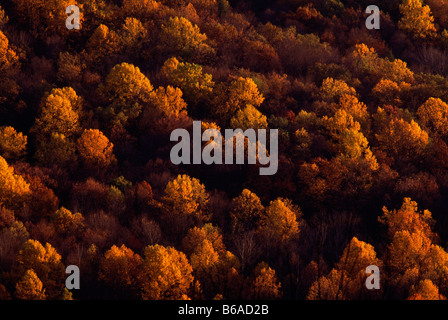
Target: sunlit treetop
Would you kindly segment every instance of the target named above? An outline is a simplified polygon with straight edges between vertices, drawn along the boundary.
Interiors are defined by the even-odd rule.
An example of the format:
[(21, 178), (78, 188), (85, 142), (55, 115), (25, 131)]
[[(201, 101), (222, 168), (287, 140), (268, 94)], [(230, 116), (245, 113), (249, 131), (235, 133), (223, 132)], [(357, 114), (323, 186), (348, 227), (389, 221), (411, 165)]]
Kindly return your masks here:
[(231, 119), (230, 124), (232, 128), (236, 129), (240, 129), (244, 130), (251, 129), (257, 130), (258, 129), (266, 129), (268, 125), (267, 121), (267, 117), (251, 105), (247, 105), (246, 107), (242, 109), (237, 111), (236, 115)]
[(0, 71), (4, 71), (18, 63), (18, 59), (17, 55), (14, 50), (11, 49), (7, 36), (0, 30)]
[(405, 230), (412, 233), (421, 233), (428, 237), (433, 238), (436, 236), (430, 231), (434, 223), (431, 212), (429, 210), (425, 210), (422, 212), (418, 210), (417, 203), (409, 198), (405, 198), (400, 209), (396, 210), (388, 210), (385, 206), (383, 209), (383, 216), (379, 218), (379, 221), (386, 225), (388, 228), (389, 235), (393, 236), (396, 232)]
[(16, 288), (15, 295), (17, 299), (24, 300), (46, 300), (45, 288), (43, 286), (42, 282), (34, 271), (33, 269), (28, 269), (25, 273), (21, 279), (16, 283)]
[(22, 158), (26, 153), (27, 140), (27, 136), (20, 132), (17, 132), (13, 127), (7, 126), (3, 126), (5, 127), (0, 127), (0, 155), (4, 157), (7, 160), (16, 160)]
[(115, 290), (132, 289), (137, 291), (138, 274), (139, 274), (142, 261), (140, 256), (124, 245), (120, 247), (113, 245), (104, 255), (100, 263), (99, 278), (112, 288)]
[(124, 0), (122, 6), (123, 12), (126, 17), (134, 17), (139, 19), (143, 19), (151, 15), (154, 11), (159, 10), (162, 6), (160, 1), (148, 0)]
[(146, 40), (148, 33), (147, 29), (143, 25), (138, 19), (132, 18), (126, 18), (121, 30), (120, 31), (121, 43), (125, 49), (125, 53), (132, 55), (137, 55), (142, 49), (143, 42)]
[(321, 277), (311, 285), (307, 298), (309, 300), (342, 300), (361, 299), (364, 295), (375, 294), (375, 290), (365, 290), (366, 272), (366, 266), (375, 265), (382, 269), (383, 263), (377, 257), (373, 246), (354, 237), (346, 246), (339, 260), (331, 271), (325, 276)]
[(260, 200), (258, 196), (254, 193), (247, 189), (244, 189), (240, 195), (232, 200), (232, 209), (230, 214), (231, 216), (233, 225), (231, 226), (236, 230), (247, 230), (254, 229), (260, 220), (265, 209)]
[(169, 207), (171, 212), (175, 214), (188, 215), (193, 215), (199, 218), (207, 219), (208, 215), (207, 210), (207, 204), (209, 200), (209, 195), (204, 186), (198, 179), (189, 177), (188, 175), (179, 175), (177, 178), (167, 184), (165, 191), (164, 200)]
[(301, 212), (299, 208), (293, 204), (290, 200), (278, 198), (270, 203), (266, 209), (266, 213), (261, 220), (260, 225), (260, 232), (273, 241), (280, 243), (285, 243), (290, 240), (297, 238), (300, 232), (298, 219), (301, 218)]
[(417, 287), (413, 287), (411, 290), (411, 295), (406, 299), (409, 300), (446, 300), (445, 296), (439, 293), (439, 289), (431, 280), (427, 279), (426, 280), (422, 280)]
[(86, 46), (89, 57), (92, 63), (98, 63), (105, 57), (115, 54), (119, 53), (122, 48), (121, 40), (118, 34), (107, 26), (101, 23), (95, 30), (89, 39)]
[(323, 82), (319, 93), (321, 98), (326, 101), (333, 101), (335, 102), (344, 95), (356, 95), (356, 90), (353, 88), (347, 85), (345, 81), (341, 80), (336, 80), (332, 78), (326, 78)]
[(191, 58), (200, 55), (215, 52), (206, 42), (207, 38), (205, 34), (201, 33), (199, 28), (197, 25), (193, 25), (189, 20), (183, 17), (171, 17), (167, 23), (162, 25), (159, 44), (163, 50), (174, 55), (176, 55), (187, 58)]
[(173, 248), (156, 245), (146, 247), (144, 251), (144, 256), (141, 275), (140, 279), (141, 293), (143, 299), (154, 300), (187, 300), (190, 287), (193, 281), (192, 268), (184, 253), (180, 252)]
[(167, 60), (161, 68), (161, 73), (169, 84), (180, 88), (185, 96), (187, 102), (194, 105), (209, 98), (213, 90), (215, 83), (214, 83), (210, 74), (203, 72), (203, 67), (200, 65), (187, 62), (181, 62), (176, 58), (174, 57)]
[(261, 262), (256, 266), (255, 271), (255, 279), (253, 282), (253, 298), (258, 299), (278, 299), (282, 296), (281, 287), (281, 283), (278, 281), (275, 270), (270, 267), (265, 262)]
[(417, 111), (417, 115), (420, 119), (420, 123), (425, 127), (431, 129), (438, 134), (444, 137), (448, 135), (448, 106), (445, 102), (438, 98), (429, 98), (423, 105), (419, 107)]
[(10, 167), (4, 158), (0, 156), (0, 204), (9, 207), (16, 207), (21, 205), (26, 198), (26, 197), (30, 195), (30, 185), (25, 181), (21, 175), (16, 174), (13, 167)]
[(413, 119), (410, 123), (402, 119), (392, 119), (386, 127), (379, 132), (376, 136), (381, 148), (397, 159), (399, 158), (408, 159), (414, 159), (423, 155), (430, 141), (430, 139), (426, 131), (421, 128)]
[(359, 44), (356, 44), (352, 52), (347, 55), (343, 58), (344, 64), (348, 66), (354, 73), (360, 76), (367, 76), (377, 80), (384, 79), (388, 79), (399, 83), (402, 82), (412, 82), (414, 78), (413, 72), (407, 67), (407, 63), (399, 59), (396, 59), (392, 61), (385, 59), (379, 57), (374, 48), (372, 48), (363, 43)]
[(424, 38), (431, 37), (435, 35), (436, 29), (434, 25), (434, 19), (431, 13), (430, 7), (426, 5), (424, 6), (422, 0), (404, 0), (399, 6), (401, 16), (401, 20), (399, 22), (399, 28), (410, 33), (417, 38)]
[(248, 105), (255, 107), (259, 107), (264, 102), (265, 98), (260, 92), (255, 82), (250, 78), (239, 77), (229, 83), (221, 83), (216, 87), (215, 109), (214, 111), (219, 118), (224, 120), (236, 115), (236, 112), (244, 108)]
[(81, 213), (73, 213), (69, 210), (63, 207), (55, 211), (51, 217), (52, 221), (55, 226), (56, 230), (62, 234), (67, 234), (71, 232), (73, 233), (80, 232), (84, 225), (84, 218)]
[(361, 241), (354, 236), (350, 242), (344, 250), (336, 266), (338, 269), (343, 270), (349, 274), (353, 276), (358, 276), (365, 273), (366, 266), (373, 265), (380, 267), (382, 266), (382, 262), (378, 260), (377, 255), (375, 251), (373, 246), (363, 241)]
[(116, 115), (123, 115), (125, 119), (125, 122), (135, 119), (141, 114), (142, 106), (150, 101), (150, 94), (153, 90), (153, 87), (149, 79), (141, 72), (139, 68), (131, 64), (126, 63), (122, 63), (113, 67), (106, 78), (105, 83), (99, 86), (99, 92), (105, 99), (109, 105), (110, 110)]
[(85, 130), (77, 141), (77, 149), (82, 161), (88, 166), (95, 168), (104, 168), (109, 166), (115, 163), (116, 159), (113, 153), (113, 145), (105, 135), (100, 131), (96, 129), (88, 129), (90, 130)]
[(216, 227), (209, 223), (207, 223), (201, 228), (195, 227), (189, 230), (185, 238), (183, 239), (182, 244), (184, 251), (187, 255), (191, 255), (195, 251), (197, 247), (201, 245), (204, 240), (209, 241), (214, 250), (219, 254), (223, 254), (225, 252), (226, 248), (223, 242), (223, 238), (220, 229)]

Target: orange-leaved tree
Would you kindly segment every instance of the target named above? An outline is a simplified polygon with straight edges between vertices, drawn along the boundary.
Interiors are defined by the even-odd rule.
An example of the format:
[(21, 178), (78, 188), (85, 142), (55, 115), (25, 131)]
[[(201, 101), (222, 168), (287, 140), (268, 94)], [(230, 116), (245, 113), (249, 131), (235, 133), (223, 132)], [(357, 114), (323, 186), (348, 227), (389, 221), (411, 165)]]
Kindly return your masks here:
[(192, 268), (185, 254), (171, 247), (166, 247), (159, 245), (145, 247), (142, 265), (142, 270), (139, 283), (141, 290), (141, 295), (143, 299), (154, 300), (183, 300), (187, 299), (193, 279), (192, 272)]

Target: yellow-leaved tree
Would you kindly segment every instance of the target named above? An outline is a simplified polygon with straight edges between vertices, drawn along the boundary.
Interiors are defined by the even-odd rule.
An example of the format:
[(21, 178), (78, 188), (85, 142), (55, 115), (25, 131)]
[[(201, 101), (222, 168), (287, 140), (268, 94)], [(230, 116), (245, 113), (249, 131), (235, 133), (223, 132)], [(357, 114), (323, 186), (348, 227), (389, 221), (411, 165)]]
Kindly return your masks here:
[(399, 231), (407, 231), (411, 233), (419, 233), (431, 239), (436, 240), (438, 236), (431, 231), (431, 227), (435, 222), (430, 211), (428, 210), (419, 211), (417, 203), (410, 198), (404, 198), (401, 208), (397, 210), (389, 210), (385, 207), (383, 207), (383, 214), (379, 219), (380, 222), (387, 226), (389, 236), (392, 237)]
[(411, 34), (417, 38), (429, 38), (435, 35), (436, 29), (434, 25), (434, 19), (431, 13), (430, 7), (426, 5), (424, 6), (422, 0), (404, 0), (399, 6), (401, 18), (398, 24), (399, 28)]
[(169, 211), (174, 214), (187, 216), (192, 215), (202, 220), (208, 220), (209, 216), (207, 208), (207, 204), (209, 200), (209, 196), (204, 186), (198, 179), (189, 177), (188, 175), (179, 175), (177, 178), (167, 184), (165, 190), (163, 199), (169, 208)]
[(355, 236), (345, 248), (338, 262), (328, 275), (321, 277), (313, 283), (309, 290), (307, 300), (349, 300), (378, 295), (377, 290), (371, 291), (366, 289), (365, 282), (367, 277), (366, 272), (366, 268), (372, 264), (380, 268), (382, 267), (382, 261), (377, 258), (376, 253), (373, 246), (365, 242), (359, 240)]
[(33, 126), (30, 131), (36, 138), (37, 142), (37, 148), (35, 156), (41, 163), (50, 166), (56, 164), (61, 165), (71, 161), (75, 163), (74, 152), (74, 140), (79, 134), (81, 129), (80, 124), (80, 118), (82, 114), (83, 103), (83, 99), (77, 95), (76, 91), (68, 86), (64, 88), (55, 88), (45, 95), (42, 100), (40, 110), (37, 118)]
[(23, 204), (26, 199), (26, 197), (30, 195), (30, 185), (24, 180), (22, 176), (14, 173), (14, 168), (10, 167), (4, 158), (0, 156), (0, 204), (6, 207), (13, 208), (20, 208)]
[(447, 298), (443, 295), (439, 293), (439, 289), (431, 280), (427, 279), (420, 281), (419, 285), (417, 287), (413, 287), (411, 290), (411, 295), (406, 299), (409, 300), (446, 300)]
[(105, 24), (100, 24), (95, 30), (89, 39), (86, 46), (88, 55), (88, 59), (93, 63), (98, 63), (106, 57), (119, 53), (122, 49), (122, 43), (119, 35), (115, 31), (110, 29)]
[(84, 227), (84, 218), (81, 213), (73, 213), (69, 210), (63, 207), (59, 208), (61, 209), (56, 210), (54, 214), (51, 217), (52, 222), (55, 227), (56, 231), (63, 235), (70, 234), (76, 235), (80, 233)]
[(401, 118), (391, 118), (389, 123), (382, 127), (375, 136), (379, 143), (382, 150), (386, 152), (395, 159), (411, 160), (416, 159), (424, 155), (426, 148), (430, 142), (427, 132), (420, 127), (416, 121), (412, 120), (409, 122)]
[(299, 220), (302, 214), (300, 208), (292, 203), (289, 199), (278, 198), (270, 203), (270, 205), (266, 208), (266, 212), (260, 221), (259, 230), (260, 234), (263, 235), (268, 243), (285, 244), (289, 241), (297, 238), (300, 232), (299, 225)]
[(201, 33), (199, 28), (197, 25), (193, 25), (189, 20), (183, 17), (171, 17), (167, 23), (162, 25), (159, 44), (167, 54), (176, 55), (186, 58), (193, 58), (194, 56), (211, 54), (215, 51), (206, 42), (207, 38), (206, 34)]
[(186, 126), (189, 121), (186, 102), (182, 98), (183, 94), (181, 88), (175, 88), (171, 86), (167, 86), (166, 88), (160, 87), (151, 93), (150, 103), (144, 107), (140, 121), (140, 127), (144, 130), (150, 132), (164, 132), (169, 133), (173, 131), (174, 129)]
[(63, 134), (68, 137), (71, 137), (79, 132), (79, 128), (78, 97), (72, 88), (65, 88), (61, 89), (53, 89), (48, 96), (44, 98), (39, 115), (38, 116), (32, 131), (35, 132), (39, 140), (45, 139), (47, 137), (52, 133), (58, 133)]
[(421, 124), (425, 127), (430, 129), (434, 132), (444, 137), (448, 136), (448, 104), (447, 104), (439, 98), (429, 98), (423, 105), (418, 108), (417, 113)]
[(89, 168), (96, 170), (106, 168), (116, 163), (116, 159), (113, 153), (113, 144), (109, 140), (100, 130), (94, 129), (87, 129), (83, 133), (77, 141), (76, 146), (82, 162)]
[(17, 257), (17, 261), (19, 262), (20, 268), (24, 270), (33, 269), (45, 287), (47, 296), (50, 299), (54, 299), (60, 297), (63, 291), (63, 288), (65, 284), (65, 269), (60, 256), (54, 247), (53, 247), (47, 242), (44, 247), (39, 241), (30, 239), (24, 243)]
[(232, 209), (230, 214), (232, 221), (232, 225), (233, 231), (247, 231), (255, 229), (259, 223), (265, 209), (260, 200), (258, 196), (254, 193), (247, 189), (244, 189), (240, 195), (232, 200)]
[(253, 282), (253, 290), (252, 294), (254, 299), (269, 300), (273, 300), (281, 298), (282, 294), (281, 289), (281, 284), (277, 278), (275, 270), (271, 268), (266, 263), (262, 262), (256, 266), (255, 271), (255, 278)]
[(240, 265), (238, 259), (229, 251), (227, 251), (225, 246), (219, 229), (210, 224), (206, 224), (201, 228), (195, 227), (189, 230), (182, 242), (193, 269), (195, 278), (200, 282), (201, 288), (206, 298), (212, 298), (218, 295), (228, 298), (236, 297), (241, 281), (238, 271)]
[(154, 89), (149, 79), (141, 72), (139, 68), (131, 64), (126, 63), (122, 63), (113, 67), (106, 78), (105, 83), (99, 86), (99, 92), (105, 99), (108, 105), (107, 112), (113, 123), (122, 118), (121, 125), (125, 125), (129, 121), (136, 119), (140, 114), (142, 110), (142, 106), (150, 102), (150, 94)]
[(227, 120), (236, 114), (237, 111), (242, 109), (248, 105), (255, 107), (257, 107), (261, 105), (265, 99), (263, 95), (259, 91), (257, 84), (250, 78), (239, 77), (238, 79), (234, 80), (229, 84), (225, 83), (221, 83), (216, 87), (215, 112), (218, 117), (223, 120)]
[(440, 289), (442, 294), (448, 294), (448, 253), (441, 247), (433, 242), (438, 242), (438, 235), (431, 230), (431, 226), (435, 223), (429, 210), (419, 211), (416, 203), (409, 198), (405, 198), (402, 207), (398, 210), (393, 210), (383, 209), (384, 215), (379, 219), (388, 227), (389, 235), (391, 241), (387, 248), (387, 264), (389, 269), (387, 276), (389, 280), (395, 287), (396, 292), (405, 297), (409, 296), (409, 288), (417, 287), (422, 279), (427, 279), (432, 281)]
[(23, 277), (16, 283), (16, 288), (15, 295), (17, 299), (24, 300), (45, 300), (46, 298), (45, 290), (42, 283), (37, 275), (32, 269), (28, 269), (25, 273)]
[(0, 127), (0, 155), (4, 157), (7, 160), (16, 160), (20, 159), (25, 156), (26, 152), (27, 140), (27, 136), (21, 133), (16, 131), (13, 127), (8, 126)]
[(192, 268), (185, 254), (171, 247), (166, 247), (159, 245), (147, 246), (144, 251), (144, 257), (142, 265), (142, 270), (139, 283), (140, 285), (142, 298), (146, 300), (184, 300), (188, 299), (188, 294), (193, 281)]
[(326, 78), (323, 82), (320, 89), (319, 94), (320, 98), (326, 101), (331, 102), (336, 102), (344, 95), (356, 95), (356, 90), (348, 85), (345, 81), (331, 78)]
[(264, 115), (253, 106), (252, 105), (248, 105), (243, 109), (238, 110), (234, 117), (231, 119), (230, 124), (232, 128), (236, 129), (240, 129), (244, 130), (251, 129), (257, 130), (258, 129), (266, 129), (268, 125), (267, 117)]
[(161, 73), (168, 83), (176, 87), (180, 88), (185, 96), (185, 100), (191, 105), (195, 106), (210, 99), (215, 84), (212, 79), (212, 75), (203, 72), (203, 67), (197, 64), (186, 62), (180, 62), (177, 58), (173, 57), (165, 61), (161, 69)]
[(137, 294), (138, 290), (138, 278), (142, 261), (141, 257), (123, 244), (120, 248), (114, 245), (105, 253), (100, 263), (99, 274), (99, 279), (103, 281), (106, 285), (114, 291), (114, 296), (120, 297), (124, 297), (128, 294)]
[(143, 45), (146, 40), (148, 32), (141, 22), (141, 21), (135, 18), (131, 18), (127, 17), (125, 21), (120, 32), (121, 43), (124, 49), (124, 53), (131, 56), (138, 56), (142, 50)]

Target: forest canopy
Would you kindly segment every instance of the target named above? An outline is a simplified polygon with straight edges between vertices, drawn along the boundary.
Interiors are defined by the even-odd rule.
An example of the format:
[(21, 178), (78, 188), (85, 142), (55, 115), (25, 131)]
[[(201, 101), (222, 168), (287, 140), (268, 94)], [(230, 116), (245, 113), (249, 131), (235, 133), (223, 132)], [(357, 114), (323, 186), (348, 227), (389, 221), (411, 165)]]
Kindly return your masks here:
[[(445, 300), (448, 293), (448, 57), (448, 4), (446, 0), (395, 0), (389, 1), (311, 0), (233, 1), (222, 0), (3, 0), (0, 5), (0, 299), (40, 300), (77, 299), (211, 300), (264, 299), (354, 300), (359, 299)], [(191, 133), (196, 121), (201, 121), (202, 131), (213, 129), (224, 134), (226, 129), (278, 130), (278, 172), (270, 176), (259, 176), (259, 164), (175, 165), (170, 158), (172, 130), (183, 129)], [(71, 264), (81, 269), (81, 290), (67, 290), (65, 268)], [(366, 29), (366, 6), (374, 4), (380, 8), (381, 29)], [(365, 288), (367, 266), (378, 266), (382, 281), (378, 291)], [(80, 29), (68, 29), (65, 24), (69, 4), (80, 8)], [(199, 146), (206, 149), (210, 141)]]

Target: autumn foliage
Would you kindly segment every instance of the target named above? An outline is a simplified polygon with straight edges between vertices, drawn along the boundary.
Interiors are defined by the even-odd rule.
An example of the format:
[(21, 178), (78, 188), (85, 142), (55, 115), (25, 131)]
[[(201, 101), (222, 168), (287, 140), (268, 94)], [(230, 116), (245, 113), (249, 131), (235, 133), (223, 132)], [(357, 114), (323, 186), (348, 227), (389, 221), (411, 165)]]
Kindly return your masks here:
[[(448, 289), (447, 215), (448, 199), (448, 1), (428, 0), (380, 1), (381, 30), (365, 29), (367, 1), (335, 0), (270, 1), (182, 0), (5, 0), (0, 3), (0, 299), (38, 300), (129, 299), (158, 300), (216, 299), (403, 300), (446, 300)], [(258, 164), (173, 165), (170, 158), (172, 130), (183, 129), (194, 135), (193, 120), (202, 122), (202, 132), (212, 128), (224, 136), (226, 129), (278, 130), (278, 173), (260, 177)], [(65, 266), (78, 265), (81, 271), (81, 290), (65, 289)], [(81, 12), (81, 29), (69, 31), (65, 26), (67, 5), (77, 5)], [(380, 290), (366, 289), (366, 267), (376, 265), (381, 273)], [(203, 141), (199, 135), (199, 143), (191, 142), (191, 151), (219, 145), (218, 141)]]

